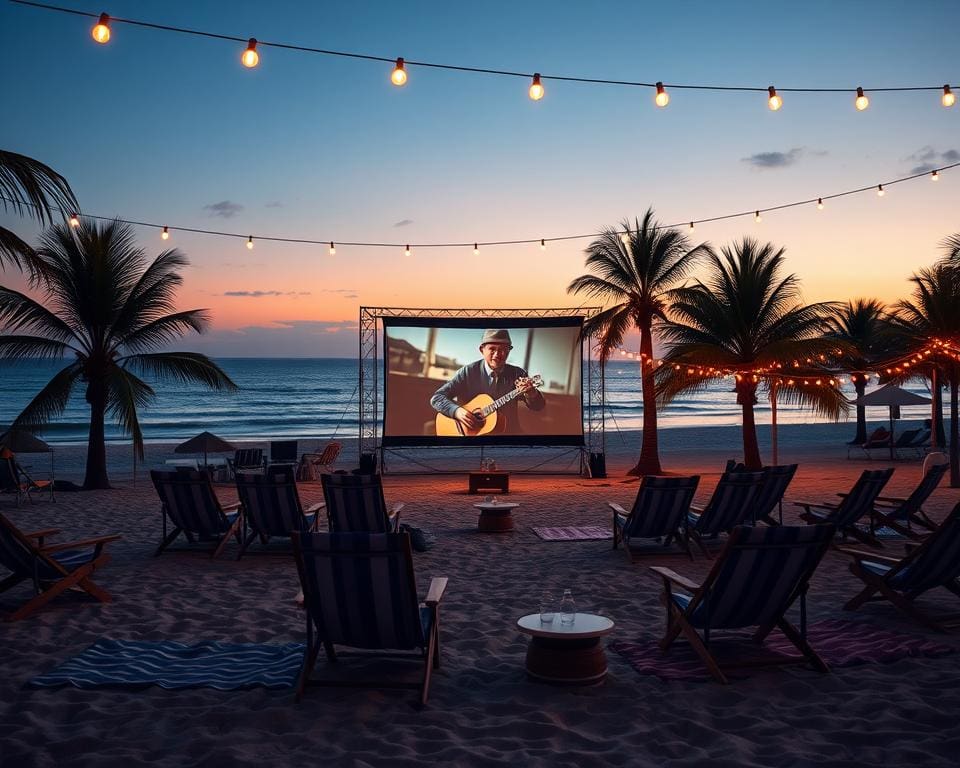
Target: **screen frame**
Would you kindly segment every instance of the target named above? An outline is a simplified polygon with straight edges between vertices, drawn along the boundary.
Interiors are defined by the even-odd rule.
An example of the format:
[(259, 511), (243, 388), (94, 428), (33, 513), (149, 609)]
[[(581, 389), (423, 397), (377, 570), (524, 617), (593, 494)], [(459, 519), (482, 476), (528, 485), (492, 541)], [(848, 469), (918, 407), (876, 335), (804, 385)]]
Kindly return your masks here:
[[(574, 315), (555, 317), (536, 316), (526, 317), (521, 316), (501, 317), (486, 316), (464, 317), (419, 316), (382, 316), (383, 380), (383, 417), (380, 443), (384, 447), (456, 447), (463, 448), (489, 446), (547, 446), (584, 447), (586, 443), (584, 419), (584, 361), (583, 356), (584, 344), (583, 327), (586, 315)], [(483, 330), (487, 328), (528, 328), (567, 327), (579, 329), (577, 337), (581, 373), (580, 382), (580, 418), (581, 430), (579, 435), (485, 435), (468, 438), (456, 437), (386, 435), (386, 426), (389, 392), (389, 352), (387, 344), (387, 332), (390, 327), (459, 328)]]

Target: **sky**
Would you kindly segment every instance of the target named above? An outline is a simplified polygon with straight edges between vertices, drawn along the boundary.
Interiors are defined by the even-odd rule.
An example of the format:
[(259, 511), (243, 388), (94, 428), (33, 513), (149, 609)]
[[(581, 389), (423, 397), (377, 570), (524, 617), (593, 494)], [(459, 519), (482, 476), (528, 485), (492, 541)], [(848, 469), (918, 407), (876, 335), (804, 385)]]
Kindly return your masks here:
[[(540, 102), (529, 100), (526, 80), (409, 67), (404, 88), (390, 85), (391, 65), (264, 48), (256, 70), (241, 66), (242, 45), (115, 24), (109, 45), (91, 40), (92, 20), (0, 2), (0, 43), (4, 47), (2, 147), (40, 159), (67, 177), (86, 213), (180, 226), (321, 240), (414, 243), (539, 238), (594, 232), (653, 207), (663, 224), (763, 208), (884, 182), (920, 169), (960, 161), (960, 105), (944, 109), (938, 92), (870, 93), (871, 87), (953, 84), (960, 92), (960, 59), (955, 51), (960, 2), (812, 1), (803, 3), (629, 2), (244, 2), (115, 0), (99, 5), (61, 0), (69, 8), (276, 42), (480, 67), (652, 82), (851, 89), (837, 94), (785, 93), (782, 110), (771, 112), (762, 94), (673, 90), (668, 108), (656, 109), (652, 90), (548, 81)], [(152, 255), (175, 245), (191, 258), (179, 299), (181, 308), (210, 308), (211, 331), (177, 346), (221, 356), (356, 356), (358, 307), (573, 307), (594, 302), (566, 293), (568, 282), (584, 271), (584, 240), (538, 245), (451, 249), (351, 248), (255, 242), (174, 232), (165, 244), (154, 229), (138, 229), (139, 243)], [(881, 200), (873, 192), (813, 206), (697, 226), (691, 237), (720, 247), (748, 234), (786, 248), (789, 269), (801, 277), (806, 301), (877, 297), (888, 302), (908, 294), (910, 273), (937, 260), (942, 238), (960, 230), (960, 167), (933, 183), (926, 179), (894, 185)], [(38, 231), (32, 222), (0, 212), (0, 224), (31, 240)], [(859, 84), (871, 95), (870, 109), (857, 113), (852, 103)], [(16, 274), (7, 271), (2, 284), (20, 285)]]

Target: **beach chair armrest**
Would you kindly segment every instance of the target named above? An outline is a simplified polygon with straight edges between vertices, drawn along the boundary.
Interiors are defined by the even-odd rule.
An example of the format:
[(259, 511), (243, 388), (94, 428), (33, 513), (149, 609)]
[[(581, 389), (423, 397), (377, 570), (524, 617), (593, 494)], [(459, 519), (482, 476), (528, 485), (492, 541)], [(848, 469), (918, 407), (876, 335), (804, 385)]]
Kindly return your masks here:
[(879, 561), (891, 564), (898, 564), (902, 558), (891, 557), (877, 554), (874, 552), (870, 552), (843, 547), (838, 547), (837, 551), (851, 556), (858, 561), (865, 559), (875, 561)]
[(791, 501), (790, 504), (803, 507), (807, 509), (813, 508), (828, 509), (833, 510), (837, 509), (838, 505), (831, 504), (823, 502), (795, 501)]
[(243, 504), (238, 501), (233, 503), (227, 504), (221, 504), (221, 509), (225, 512), (232, 512), (238, 510)]
[(698, 505), (690, 505), (689, 510), (697, 514), (698, 515), (702, 515), (704, 511), (705, 507)]
[(122, 535), (116, 534), (87, 539), (60, 543), (43, 547), (42, 552), (47, 553), (61, 551), (96, 545), (102, 546), (104, 544), (121, 539)]
[(680, 575), (668, 568), (660, 566), (648, 566), (650, 570), (656, 573), (662, 577), (664, 581), (674, 583), (692, 592), (695, 592), (700, 589), (700, 585)]
[(27, 538), (41, 538), (59, 533), (61, 529), (53, 528), (29, 532), (24, 532), (23, 536)]
[(325, 509), (326, 505), (324, 501), (320, 501), (309, 506), (305, 508), (305, 513), (312, 514), (317, 512), (323, 509)]
[(878, 497), (874, 502), (879, 502), (884, 504), (895, 505), (902, 505), (908, 500), (904, 498), (890, 497)]
[(428, 606), (435, 607), (438, 605), (442, 598), (448, 582), (448, 577), (432, 577), (428, 593), (424, 603)]
[(608, 506), (616, 513), (626, 517), (630, 515), (621, 505), (613, 502), (608, 502)]

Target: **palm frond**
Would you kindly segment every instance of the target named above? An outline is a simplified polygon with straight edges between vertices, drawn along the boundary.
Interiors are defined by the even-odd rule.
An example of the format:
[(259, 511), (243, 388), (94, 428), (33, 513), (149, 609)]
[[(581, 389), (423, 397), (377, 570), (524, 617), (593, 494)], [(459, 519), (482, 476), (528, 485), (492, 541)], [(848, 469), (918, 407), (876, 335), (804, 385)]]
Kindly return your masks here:
[(0, 227), (0, 269), (6, 264), (12, 264), (22, 271), (26, 270), (31, 285), (37, 285), (42, 279), (45, 273), (45, 265), (31, 246), (10, 230)]
[(119, 337), (119, 343), (127, 353), (132, 353), (145, 351), (152, 348), (156, 348), (180, 339), (189, 332), (203, 333), (206, 329), (210, 320), (207, 310), (198, 309), (180, 312), (155, 319), (137, 328), (125, 336)]
[(165, 352), (161, 353), (146, 353), (127, 356), (117, 361), (125, 368), (162, 381), (176, 381), (182, 383), (199, 383), (217, 391), (234, 391), (239, 388), (220, 367), (206, 356), (198, 353), (180, 352)]
[(140, 460), (144, 459), (143, 435), (138, 418), (138, 409), (145, 407), (152, 401), (155, 395), (153, 388), (129, 371), (119, 366), (112, 366), (107, 379), (108, 392), (107, 405), (107, 412), (116, 422), (123, 433), (131, 436), (137, 454)]
[(20, 360), (36, 358), (47, 359), (61, 359), (68, 353), (77, 351), (70, 345), (62, 342), (42, 337), (0, 334), (0, 359), (13, 360)]
[(80, 379), (82, 375), (82, 366), (80, 362), (74, 362), (59, 371), (28, 404), (13, 421), (13, 426), (34, 429), (42, 427), (63, 413), (68, 403), (73, 387)]
[(79, 205), (66, 179), (48, 166), (32, 158), (0, 149), (0, 202), (5, 210), (12, 210), (19, 215), (26, 215), (42, 224), (54, 222), (53, 211), (57, 208), (63, 216), (79, 212)]
[(122, 340), (136, 329), (176, 310), (176, 292), (182, 282), (182, 278), (178, 270), (188, 266), (189, 262), (184, 254), (175, 248), (160, 253), (143, 272), (129, 290), (122, 307), (111, 323), (111, 335), (114, 339)]
[(580, 337), (587, 338), (593, 335), (599, 339), (600, 357), (601, 362), (609, 359), (611, 352), (621, 346), (624, 337), (630, 327), (632, 320), (630, 304), (619, 304), (604, 310), (589, 318), (584, 323)]
[(50, 338), (64, 342), (77, 337), (73, 329), (52, 311), (27, 295), (0, 285), (0, 326), (5, 332), (26, 331), (41, 333)]

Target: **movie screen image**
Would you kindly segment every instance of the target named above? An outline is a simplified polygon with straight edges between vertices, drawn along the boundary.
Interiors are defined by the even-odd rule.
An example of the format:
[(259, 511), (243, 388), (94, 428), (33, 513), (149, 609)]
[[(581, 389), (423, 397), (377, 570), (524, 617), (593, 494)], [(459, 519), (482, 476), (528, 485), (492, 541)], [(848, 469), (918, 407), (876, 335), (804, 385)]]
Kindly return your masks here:
[(462, 319), (396, 318), (384, 319), (385, 375), (384, 445), (504, 444), (583, 445), (582, 396), (582, 353), (580, 337), (582, 317), (529, 319), (479, 318)]

